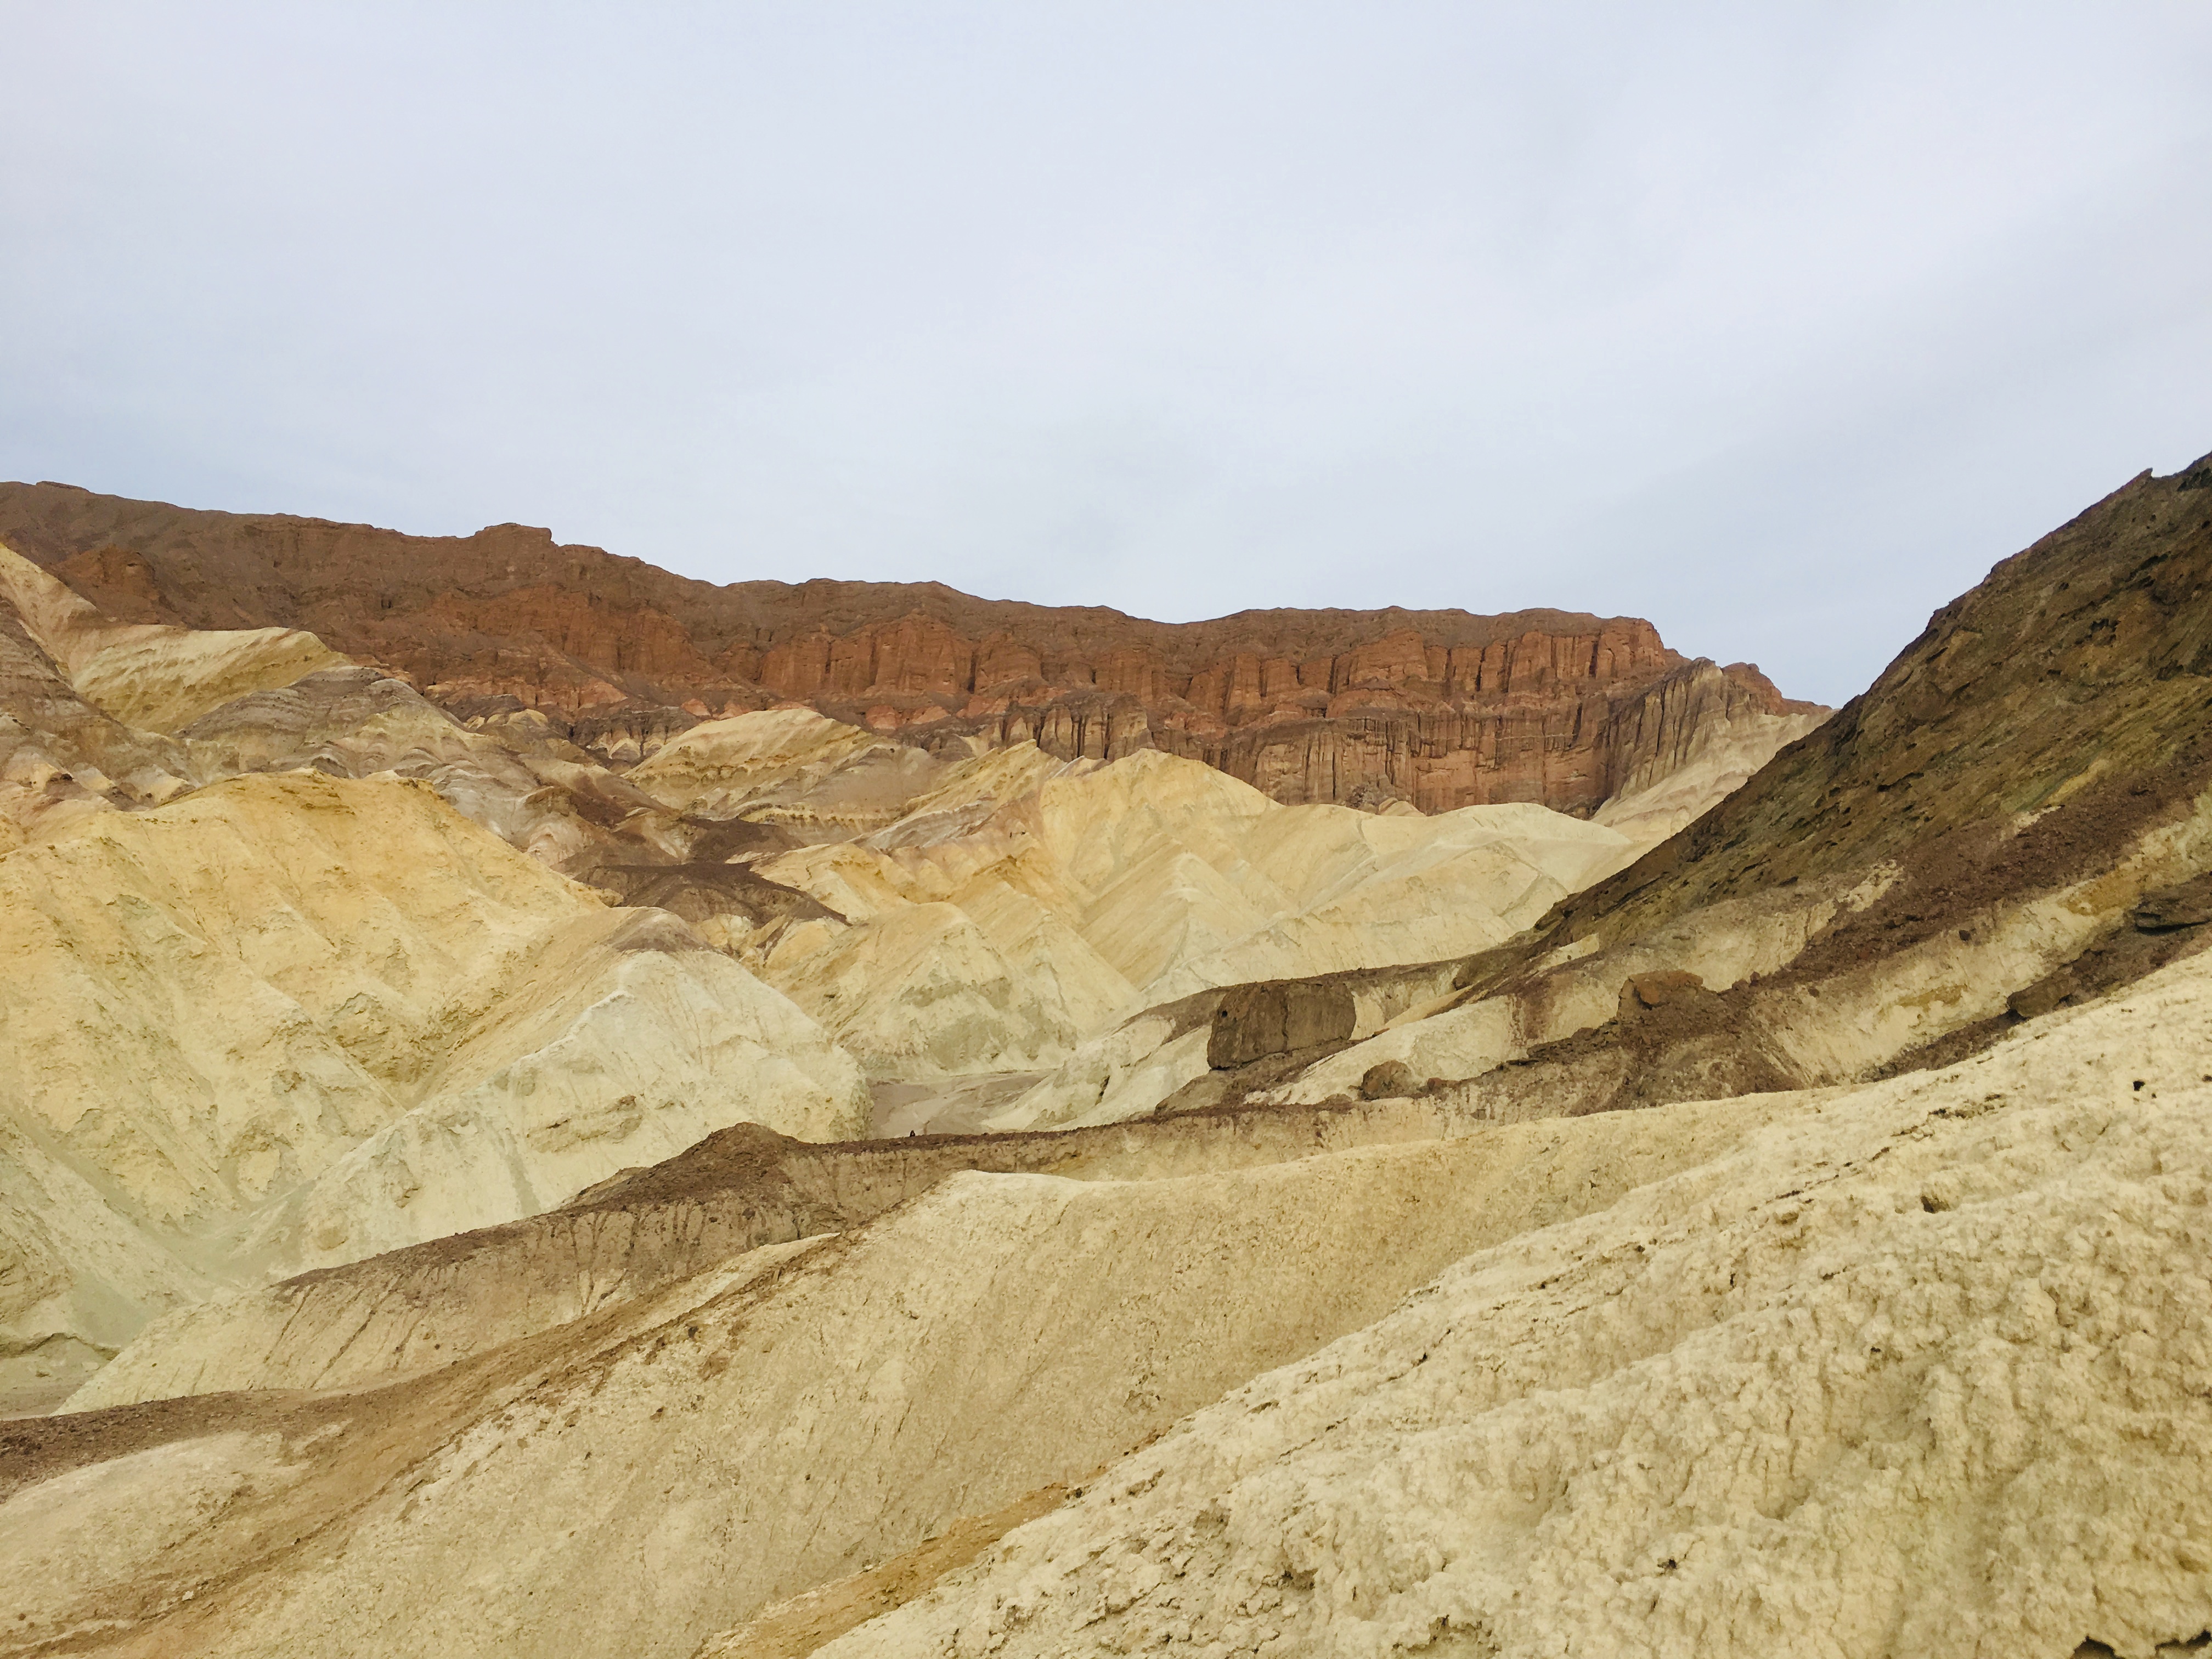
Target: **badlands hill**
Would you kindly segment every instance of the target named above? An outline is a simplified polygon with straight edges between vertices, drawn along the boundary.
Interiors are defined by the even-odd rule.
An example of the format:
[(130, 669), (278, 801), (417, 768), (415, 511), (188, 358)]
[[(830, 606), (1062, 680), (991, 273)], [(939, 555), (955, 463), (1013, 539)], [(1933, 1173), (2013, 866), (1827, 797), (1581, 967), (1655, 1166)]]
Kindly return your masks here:
[[(1397, 1063), (1416, 1078), (1445, 1079), (1458, 1109), (1495, 1118), (1559, 1115), (1851, 1080), (1964, 1056), (2039, 1014), (2117, 989), (2199, 942), (2212, 899), (2212, 509), (2203, 464), (2166, 479), (2143, 475), (2014, 559), (1937, 615), (1872, 687), (1680, 835), (1571, 897), (1506, 945), (1460, 963), (1444, 992), (1352, 1046), (1328, 1050), (1314, 1032), (1351, 1033), (1354, 986), (1279, 987), (1223, 1008), (1211, 1052), (1214, 1066), (1248, 1065), (1259, 1098), (1315, 1103), (1356, 1088), (1374, 1066)], [(1286, 1028), (1275, 1012), (1288, 998), (1317, 1012)], [(1122, 1109), (1148, 1112), (1158, 1102), (1136, 1093)], [(1117, 1037), (1126, 1066), (1143, 1044)]]
[(217, 1288), (362, 1255), (541, 1209), (624, 1167), (666, 1157), (740, 1116), (819, 1139), (864, 1133), (869, 1108), (854, 1062), (799, 1011), (662, 912), (614, 909), (454, 814), (424, 786), (401, 781), (342, 782), (308, 773), (220, 782), (143, 815), (107, 814), (67, 839), (0, 860), (0, 1210), (11, 1271), (0, 1284), (0, 1322), (15, 1370), (62, 1376), (97, 1363), (150, 1316)]
[(1496, 802), (1535, 802), (1579, 816), (1691, 767), (1736, 780), (1827, 711), (1784, 699), (1755, 667), (1682, 659), (1644, 621), (1543, 611), (1489, 617), (1454, 611), (1261, 611), (1183, 626), (1148, 622), (1102, 608), (1054, 608), (975, 599), (937, 584), (747, 581), (717, 587), (511, 524), (460, 538), (426, 538), (312, 519), (206, 512), (95, 495), (65, 484), (0, 483), (0, 539), (122, 621), (221, 629), (276, 626), (310, 632), (350, 659), (395, 675), (465, 719), (528, 707), (580, 746), (619, 766), (644, 757), (696, 720), (800, 700), (846, 725), (895, 732), (939, 755), (1033, 741), (1051, 756), (1111, 759), (1153, 747), (1220, 768), (1279, 801), (1376, 805), (1406, 799), (1426, 812)]
[[(644, 763), (617, 772), (532, 709), (458, 719), (406, 684), (293, 629), (203, 629), (108, 611), (3, 546), (0, 554), (0, 1397), (27, 1406), (58, 1399), (157, 1317), (226, 1291), (545, 1210), (622, 1169), (655, 1163), (735, 1122), (823, 1140), (981, 1118), (1143, 1006), (1256, 974), (1395, 967), (1495, 944), (1651, 840), (1527, 805), (1423, 814), (1283, 805), (1197, 762), (1146, 749), (1113, 762), (1053, 757), (1031, 743), (929, 750), (793, 706), (693, 723)], [(1704, 762), (1667, 775), (1668, 799), (1708, 804), (1727, 779)]]
[[(1502, 941), (1638, 848), (1620, 833), (1533, 806), (1475, 807), (1435, 817), (1279, 805), (1249, 787), (1188, 761), (1147, 750), (1109, 764), (1057, 763), (1026, 744), (959, 766), (880, 832), (756, 858), (751, 870), (817, 900), (823, 913), (727, 937), (744, 962), (823, 1023), (876, 1077), (913, 1079), (1050, 1066), (1123, 1016), (1200, 988), (1273, 975), (1433, 961)], [(630, 775), (642, 788), (663, 790), (732, 743), (749, 746), (764, 722), (830, 724), (792, 710), (697, 726)]]
[[(548, 1173), (470, 1231), (454, 1198), (494, 1187), (454, 1136), (453, 1192), (281, 1175), (335, 1206), (237, 1197), (254, 1151), (295, 1133), (281, 1098), (238, 1097), (264, 1131), (169, 1200), (119, 1129), (187, 1150), (229, 1097), (159, 1115), (56, 1018), (53, 1061), (8, 1109), (43, 1152), (58, 1079), (86, 1078), (71, 1168), (115, 1219), (48, 1269), (55, 1282), (156, 1241), (179, 1266), (107, 1329), (149, 1320), (55, 1415), (0, 1423), (0, 1652), (428, 1655), (1535, 1654), (2159, 1656), (2212, 1649), (2212, 457), (2172, 478), (2139, 477), (1947, 606), (1867, 693), (1716, 804), (1678, 771), (1694, 822), (1667, 840), (1633, 798), (1571, 818), (1527, 804), (1421, 815), (1288, 804), (1172, 753), (1068, 758), (1027, 744), (934, 751), (805, 708), (696, 720), (619, 775), (541, 718), (454, 719), (370, 667), (277, 673), (167, 737), (104, 716), (166, 771), (28, 776), (0, 878), (33, 899), (45, 957), (9, 978), (157, 1043), (153, 987), (230, 984), (281, 1042), (325, 1042), (388, 1092), (361, 1109), (422, 1121), (386, 1077), (411, 1054), (481, 1138), (507, 1128)], [(503, 1039), (471, 1034), (601, 969), (606, 955), (653, 957), (651, 974), (757, 1019), (752, 1045), (668, 1082), (668, 1127), (698, 1088), (746, 1079), (671, 1157), (560, 1140), (576, 1121), (626, 1123), (641, 1093), (585, 1121), (476, 1081)], [(98, 724), (33, 621), (21, 626), (24, 753)], [(669, 1050), (663, 1028), (574, 1025), (572, 1100)], [(812, 1055), (821, 1104), (784, 1123), (750, 1109), (766, 1066)], [(851, 1139), (863, 1066), (882, 1122), (969, 1122), (981, 1133)], [(455, 868), (396, 892), (368, 826), (419, 817), (396, 863)], [(286, 1256), (331, 1215), (402, 1248)], [(191, 874), (213, 824), (252, 878)], [(211, 1268), (173, 1239), (246, 1239)], [(407, 1024), (441, 988), (462, 1014)], [(395, 1006), (353, 1024), (356, 985)]]
[(2212, 992), (2200, 957), (1954, 1068), (1853, 1089), (1654, 1109), (1194, 1174), (960, 1175), (828, 1240), (759, 1248), (586, 1315), (398, 1382), (305, 1392), (286, 1387), (85, 1412), (10, 1426), (0, 1526), (17, 1642), (118, 1653), (599, 1654), (955, 1653), (1468, 1651), (2071, 1655), (2086, 1639), (2142, 1659), (2212, 1623), (2205, 1366), (2209, 1091), (2197, 1030)]

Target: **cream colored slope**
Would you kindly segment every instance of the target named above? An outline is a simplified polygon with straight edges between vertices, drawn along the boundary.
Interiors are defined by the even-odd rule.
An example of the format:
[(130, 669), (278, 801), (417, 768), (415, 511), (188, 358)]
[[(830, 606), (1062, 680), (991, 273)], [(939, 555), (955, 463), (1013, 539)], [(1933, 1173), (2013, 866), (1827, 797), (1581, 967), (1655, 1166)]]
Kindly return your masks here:
[[(972, 921), (996, 958), (977, 972), (1009, 986), (993, 1019), (961, 1018), (959, 1043), (942, 1046), (928, 1064), (969, 1072), (1050, 1066), (1132, 1010), (1213, 985), (1462, 956), (1509, 937), (1565, 894), (1617, 865), (1630, 845), (1614, 832), (1531, 806), (1477, 808), (1437, 817), (1384, 817), (1333, 806), (1285, 806), (1200, 763), (1147, 750), (1105, 765), (1044, 763), (1025, 744), (978, 760), (898, 824), (859, 842), (805, 848), (762, 863), (762, 873), (805, 890), (866, 933), (909, 906), (954, 907)], [(907, 973), (915, 951), (904, 942), (872, 948), (830, 922), (765, 939), (745, 960), (844, 1037), (884, 1075), (912, 1063), (941, 993)], [(939, 908), (925, 926), (980, 962), (981, 948)], [(912, 917), (896, 924), (909, 941), (926, 923)]]
[(1110, 1022), (1134, 1000), (1129, 983), (1060, 917), (1000, 881), (980, 881), (960, 890), (961, 902), (905, 902), (834, 880), (823, 885), (853, 904), (860, 927), (819, 920), (774, 932), (765, 947), (746, 952), (744, 962), (814, 1017), (877, 1079), (912, 1080), (1051, 1066), (1090, 1031)]
[[(1613, 1200), (1636, 1183), (1723, 1151), (1772, 1108), (1735, 1101), (1675, 1115), (1658, 1138), (1621, 1119), (1304, 1159), (1232, 1173), (1129, 1183), (968, 1174), (735, 1290), (696, 1281), (412, 1383), (331, 1400), (295, 1418), (279, 1395), (256, 1418), (249, 1398), (191, 1402), (207, 1426), (19, 1491), (0, 1510), (0, 1628), (30, 1642), (81, 1628), (95, 1652), (689, 1656), (706, 1636), (785, 1596), (911, 1547), (953, 1520), (1085, 1472), (1251, 1375), (1369, 1321), (1465, 1249)], [(85, 1418), (66, 1443), (94, 1446), (102, 1422)]]
[(1143, 994), (1185, 961), (1213, 953), (1265, 927), (1279, 912), (1275, 891), (1255, 891), (1249, 865), (1241, 859), (1212, 858), (1166, 838), (1115, 872), (1115, 880), (1075, 911), (1077, 925), (1085, 939)]
[(1071, 1034), (1103, 1029), (1132, 1004), (1135, 993), (1128, 980), (1096, 951), (1068, 920), (1028, 895), (988, 873), (964, 884), (957, 893), (959, 907), (988, 938), (1018, 979), (1064, 1010)]
[(984, 1070), (1034, 1068), (1059, 1055), (1074, 1039), (1074, 1030), (1054, 988), (1022, 977), (965, 912), (948, 903), (897, 906), (860, 928), (816, 921), (782, 933), (772, 951), (753, 960), (763, 975), (809, 1012), (875, 1077), (889, 1079), (934, 1079)]
[(951, 767), (924, 794), (911, 801), (898, 823), (870, 838), (873, 844), (884, 848), (927, 846), (959, 839), (987, 822), (1000, 805), (1033, 794), (1054, 779), (1080, 777), (1102, 769), (1103, 763), (1091, 759), (1061, 760), (1044, 753), (1030, 742), (991, 750)]
[(130, 1221), (94, 1171), (80, 1170), (32, 1125), (0, 1117), (0, 1415), (52, 1410), (137, 1334), (149, 1314), (187, 1306), (213, 1293), (220, 1280), (193, 1266)]
[(125, 724), (151, 732), (173, 732), (222, 702), (254, 690), (282, 686), (318, 669), (349, 665), (349, 659), (328, 649), (311, 633), (279, 628), (240, 630), (200, 630), (166, 625), (115, 623), (56, 578), (0, 545), (0, 599), (10, 600), (39, 643), (63, 666), (79, 693)]
[(361, 778), (385, 771), (429, 782), (448, 803), (507, 842), (557, 869), (572, 869), (611, 845), (640, 857), (668, 814), (654, 799), (544, 729), (533, 733), (528, 717), (510, 717), (497, 734), (465, 728), (405, 684), (369, 668), (349, 667), (307, 675), (288, 686), (248, 694), (211, 710), (179, 732), (203, 777), (307, 768)]
[(331, 1264), (538, 1212), (623, 1169), (660, 1162), (730, 1122), (755, 1121), (804, 1139), (843, 1139), (867, 1133), (867, 1098), (853, 1060), (797, 1009), (661, 911), (614, 908), (550, 935), (425, 1086), (421, 1103), (258, 1215), (239, 1239), (237, 1256), (273, 1276)]
[(1595, 813), (1595, 822), (1621, 832), (1641, 851), (1659, 844), (1737, 789), (1786, 745), (1817, 728), (1827, 716), (1820, 713), (1769, 715), (1747, 710), (1733, 720), (1708, 720), (1699, 725), (1691, 750), (1656, 781), (1649, 775), (1661, 763), (1656, 758), (1625, 781), (1622, 788)]
[(166, 737), (135, 731), (85, 700), (28, 625), (7, 589), (0, 586), (0, 854), (29, 842), (49, 840), (94, 817), (159, 802), (190, 788), (194, 780), (184, 745)]
[(1212, 948), (1267, 919), (1234, 883), (1236, 874), (1279, 903), (1282, 896), (1249, 868), (1222, 828), (1274, 807), (1255, 791), (1200, 765), (1149, 752), (1105, 766), (1062, 766), (1024, 744), (972, 762), (907, 819), (866, 842), (801, 849), (761, 863), (762, 874), (805, 890), (859, 926), (818, 922), (779, 934), (745, 961), (834, 1030), (874, 1075), (927, 1077), (1049, 1066), (1134, 1003), (1134, 987), (1189, 950)]
[[(541, 1208), (621, 1168), (665, 1157), (714, 1127), (747, 1118), (810, 1139), (865, 1133), (866, 1099), (852, 1063), (791, 1005), (659, 911), (615, 911), (453, 812), (425, 786), (292, 775), (234, 780), (146, 814), (109, 816), (63, 842), (0, 859), (0, 1111), (86, 1181), (155, 1259), (171, 1250), (216, 1276), (292, 1272)], [(96, 1332), (66, 1310), (94, 1291), (35, 1297), (0, 1282), (0, 1342), (15, 1348), (65, 1334), (112, 1346), (113, 1321)], [(112, 1288), (142, 1318), (153, 1310), (118, 1279)]]
[(1200, 996), (1146, 1011), (1079, 1045), (1052, 1071), (985, 1121), (986, 1129), (996, 1133), (1093, 1127), (1146, 1117), (1183, 1086), (1208, 1073), (1212, 1015), (1219, 1000)]
[(1498, 945), (1540, 918), (1555, 902), (1620, 866), (1636, 848), (1617, 832), (1529, 804), (1473, 807), (1430, 817), (1382, 817), (1329, 806), (1287, 810), (1264, 821), (1254, 862), (1279, 883), (1297, 891), (1299, 909), (1221, 951), (1185, 962), (1146, 986), (1147, 999), (1158, 1001), (1207, 987), (1462, 957)]
[(920, 750), (829, 719), (805, 708), (782, 708), (704, 722), (688, 730), (625, 775), (630, 781), (675, 809), (712, 818), (747, 817), (847, 836), (884, 827), (944, 779), (947, 767)]
[[(2211, 963), (2200, 957), (2144, 981), (2123, 1000), (2051, 1021), (1951, 1071), (1814, 1097), (1713, 1164), (1638, 1191), (1609, 1210), (1468, 1258), (1378, 1324), (1237, 1392), (1110, 1471), (1073, 1504), (1019, 1531), (935, 1595), (823, 1649), (824, 1655), (1137, 1651), (1171, 1639), (1193, 1650), (1358, 1656), (1434, 1648), (1508, 1656), (1569, 1653), (2067, 1656), (2087, 1638), (2136, 1656), (2212, 1625), (2212, 1224)], [(1632, 1115), (1657, 1136), (1681, 1108)]]

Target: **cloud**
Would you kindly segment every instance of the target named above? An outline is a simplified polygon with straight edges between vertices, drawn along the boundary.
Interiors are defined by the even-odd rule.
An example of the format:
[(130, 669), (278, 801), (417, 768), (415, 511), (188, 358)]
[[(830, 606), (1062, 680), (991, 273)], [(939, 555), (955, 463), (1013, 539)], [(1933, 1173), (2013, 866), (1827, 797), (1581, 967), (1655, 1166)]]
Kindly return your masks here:
[(2212, 17), (2190, 6), (1811, 8), (1091, 4), (403, 8), (15, 6), (7, 20), (25, 76), (1, 115), (0, 471), (208, 506), (299, 511), (440, 532), (516, 518), (708, 578), (925, 577), (993, 594), (1187, 617), (1274, 604), (1553, 605), (1650, 616), (1685, 650), (1758, 659), (1791, 692), (1836, 700), (1861, 687), (1943, 599), (2146, 464), (2167, 471), (2212, 446)]

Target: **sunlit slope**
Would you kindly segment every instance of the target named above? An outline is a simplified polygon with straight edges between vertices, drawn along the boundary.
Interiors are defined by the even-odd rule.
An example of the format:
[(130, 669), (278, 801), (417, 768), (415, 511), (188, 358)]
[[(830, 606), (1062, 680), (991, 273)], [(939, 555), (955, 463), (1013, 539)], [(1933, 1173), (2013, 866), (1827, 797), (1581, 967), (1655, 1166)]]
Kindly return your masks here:
[(8, 1126), (9, 1183), (46, 1194), (39, 1205), (9, 1208), (21, 1270), (0, 1283), (6, 1341), (18, 1352), (59, 1337), (110, 1350), (167, 1301), (173, 1261), (220, 1279), (333, 1262), (543, 1207), (623, 1167), (665, 1158), (716, 1127), (746, 1117), (816, 1139), (863, 1132), (866, 1099), (851, 1062), (789, 1003), (660, 912), (614, 909), (451, 811), (427, 786), (287, 774), (219, 783), (162, 809), (98, 817), (66, 840), (0, 858), (0, 1123)]
[(1212, 769), (1152, 750), (1105, 764), (1042, 767), (1020, 747), (975, 760), (915, 806), (898, 823), (859, 841), (803, 848), (761, 863), (761, 872), (810, 893), (841, 917), (792, 927), (749, 943), (744, 958), (834, 1030), (876, 1073), (911, 1077), (1051, 1066), (1122, 1014), (1212, 984), (1449, 957), (1501, 942), (1629, 853), (1619, 834), (1534, 806), (1477, 807), (1432, 817), (1375, 815), (1335, 806), (1283, 806)]
[[(911, 1605), (821, 1650), (827, 1656), (1174, 1650), (1312, 1654), (1644, 1652), (2069, 1656), (2086, 1638), (2126, 1656), (2190, 1640), (2212, 1623), (2212, 1308), (2203, 1291), (2212, 1267), (2212, 1086), (2203, 1079), (2212, 972), (2201, 957), (1953, 1069), (1838, 1094), (1768, 1097), (1771, 1124), (1706, 1165), (1644, 1188), (1607, 1209), (1468, 1257), (1375, 1326), (1228, 1395)], [(1624, 1115), (1656, 1138), (1683, 1107)]]
[(148, 731), (171, 733), (222, 702), (252, 691), (284, 685), (314, 670), (348, 665), (349, 659), (327, 648), (312, 634), (293, 629), (194, 629), (165, 624), (118, 623), (33, 563), (0, 545), (0, 602), (13, 608), (29, 633), (63, 669), (79, 694), (123, 723)]

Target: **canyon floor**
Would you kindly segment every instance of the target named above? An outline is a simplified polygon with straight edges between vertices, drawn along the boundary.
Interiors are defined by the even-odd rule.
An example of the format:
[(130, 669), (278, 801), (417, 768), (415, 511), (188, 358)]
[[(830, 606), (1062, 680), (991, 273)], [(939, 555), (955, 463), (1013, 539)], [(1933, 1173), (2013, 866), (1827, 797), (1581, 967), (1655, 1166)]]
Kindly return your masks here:
[(1680, 659), (1644, 623), (1554, 612), (1255, 612), (1183, 628), (861, 583), (702, 585), (513, 525), (452, 539), (0, 485), (0, 1654), (362, 1656), (1797, 1655), (2163, 1659), (2212, 1647), (2212, 461), (2129, 482), (1954, 600), (1842, 710), (1788, 702), (1755, 668)]

